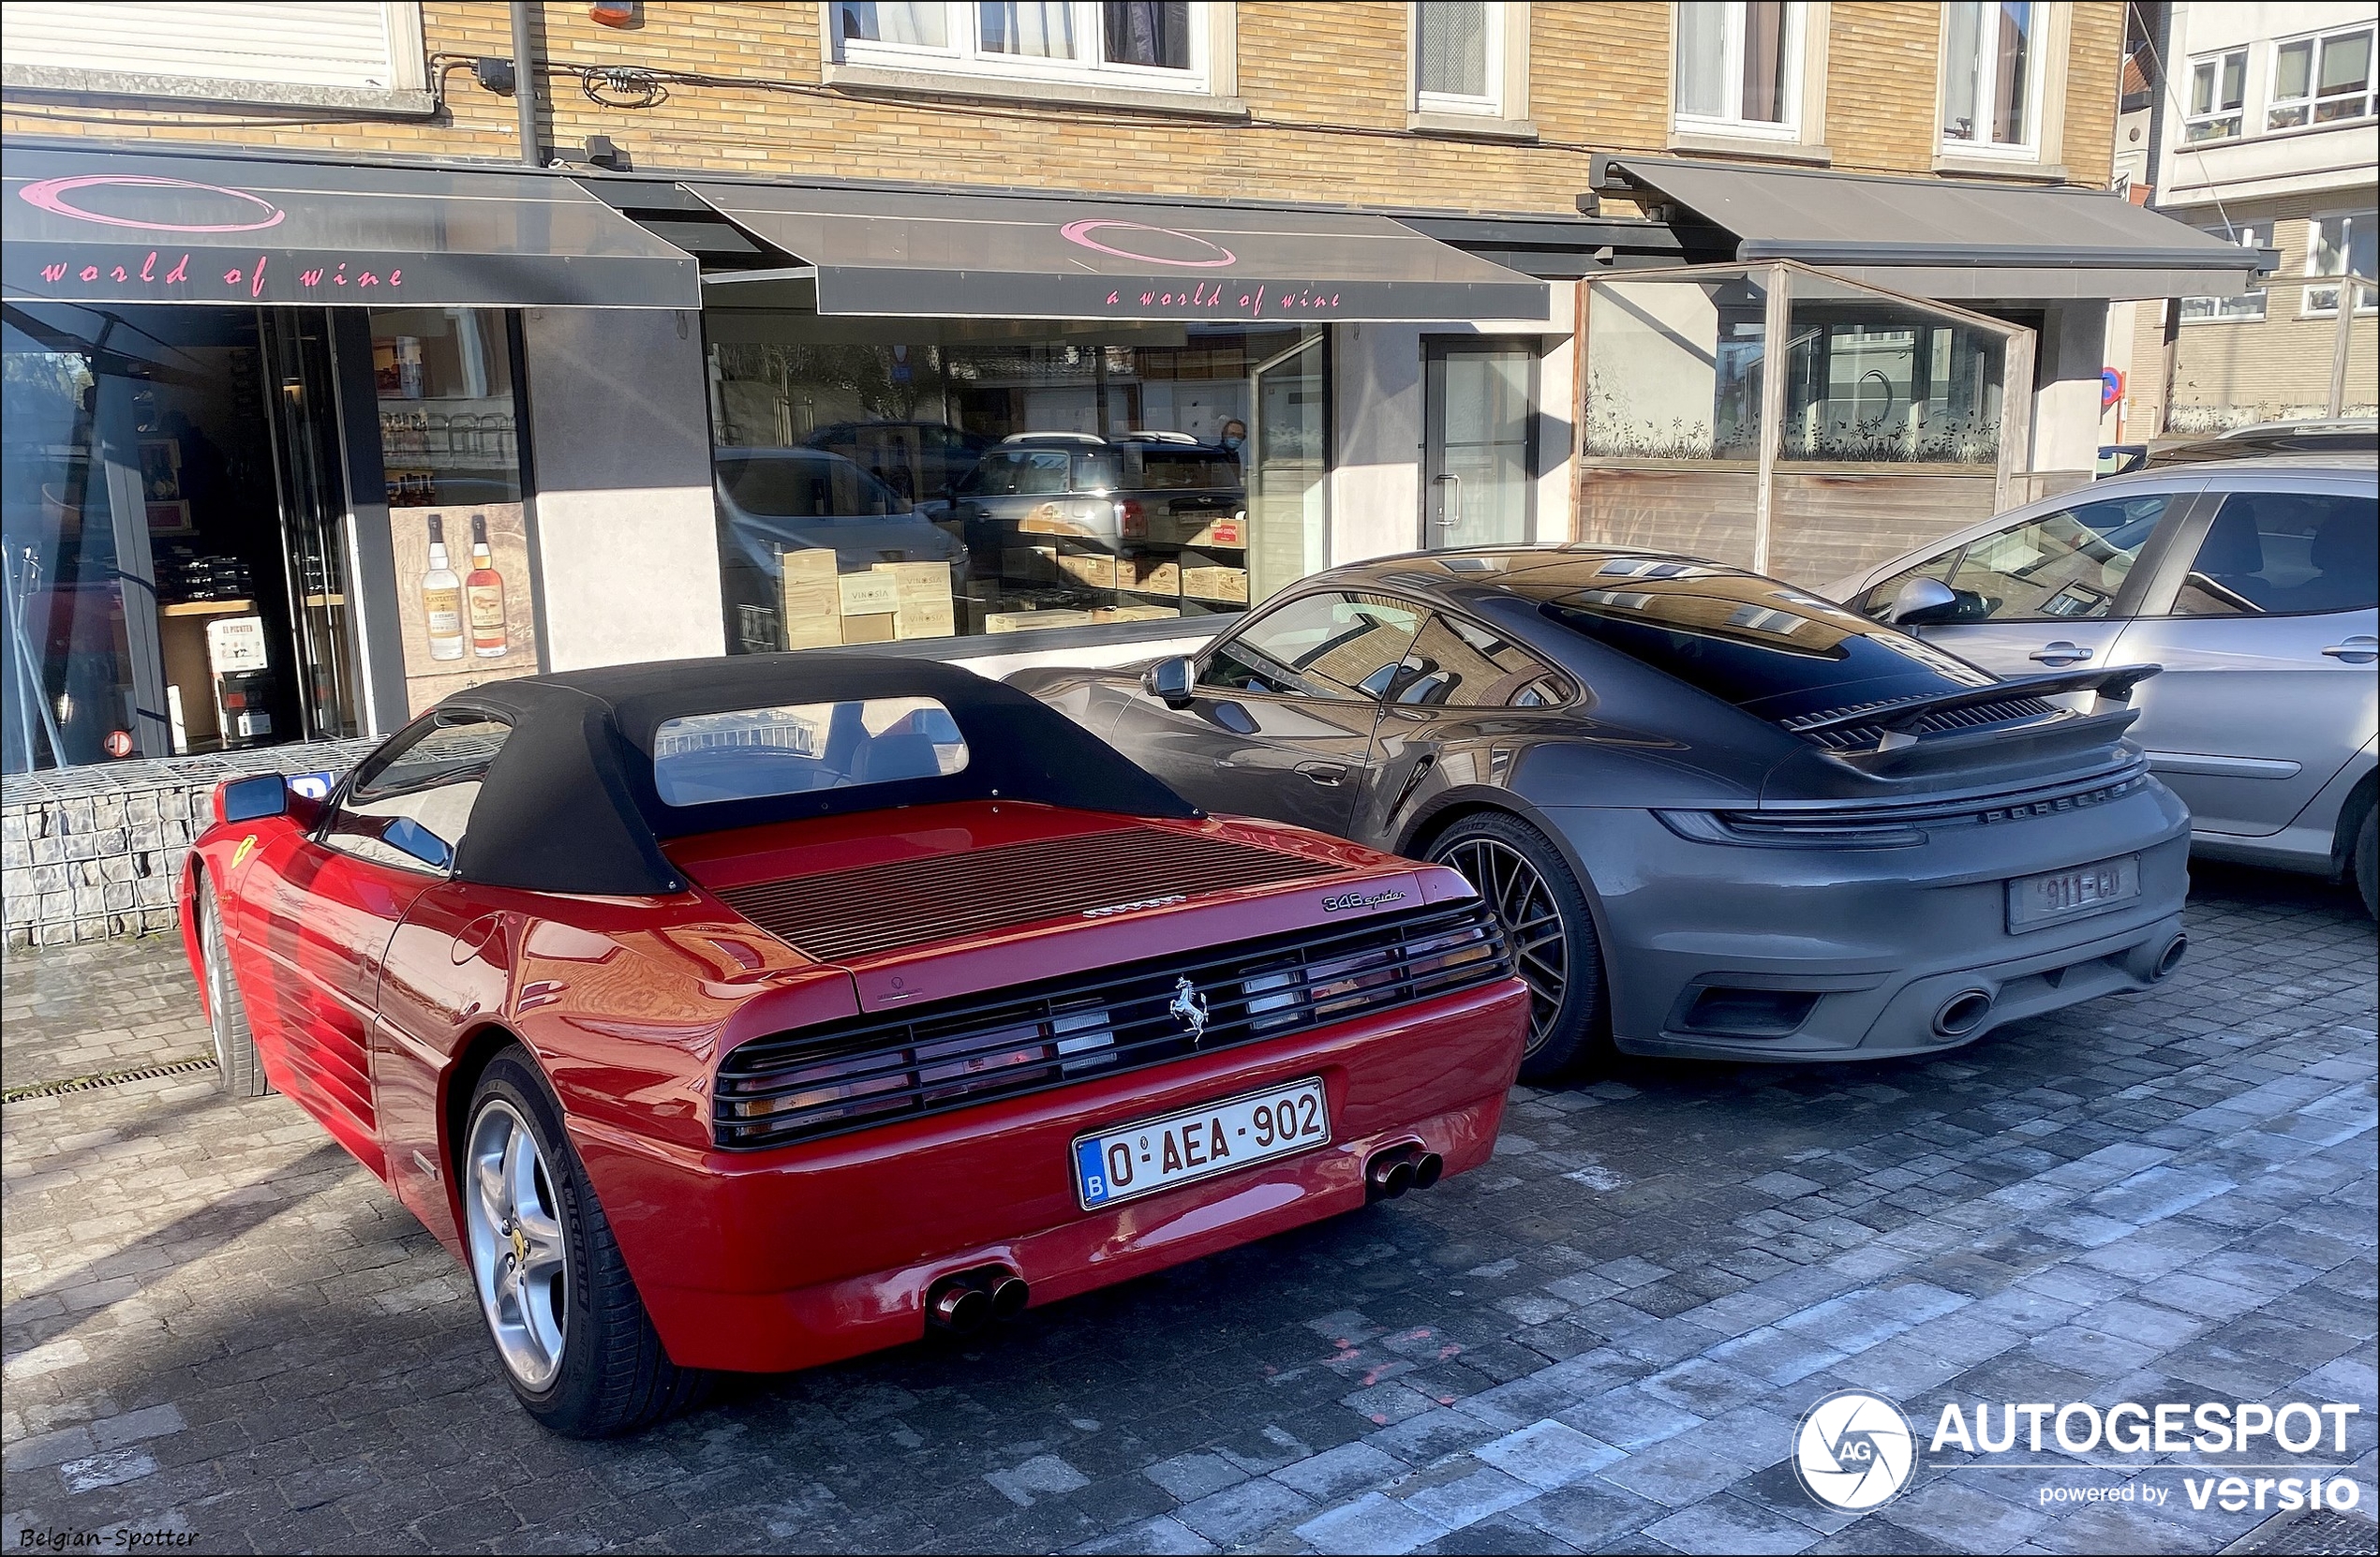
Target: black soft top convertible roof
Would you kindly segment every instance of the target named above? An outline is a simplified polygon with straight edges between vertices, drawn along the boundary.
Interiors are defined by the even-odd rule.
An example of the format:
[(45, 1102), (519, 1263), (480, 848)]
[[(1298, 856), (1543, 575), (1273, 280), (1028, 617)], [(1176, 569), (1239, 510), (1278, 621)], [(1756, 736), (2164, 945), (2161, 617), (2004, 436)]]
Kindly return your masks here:
[[(662, 839), (825, 815), (942, 802), (1001, 798), (1147, 817), (1187, 818), (1200, 814), (1169, 789), (1067, 719), (1027, 694), (954, 666), (901, 658), (807, 652), (674, 661), (538, 675), (490, 683), (450, 695), (435, 711), (494, 715), (512, 729), (487, 770), (455, 863), (462, 879), (487, 884), (560, 893), (644, 896), (682, 890), (687, 883), (660, 849)], [(763, 798), (678, 807), (663, 804), (655, 788), (651, 755), (656, 729), (672, 718), (780, 705), (912, 697), (935, 699), (947, 709), (969, 748), (968, 764), (959, 773)]]

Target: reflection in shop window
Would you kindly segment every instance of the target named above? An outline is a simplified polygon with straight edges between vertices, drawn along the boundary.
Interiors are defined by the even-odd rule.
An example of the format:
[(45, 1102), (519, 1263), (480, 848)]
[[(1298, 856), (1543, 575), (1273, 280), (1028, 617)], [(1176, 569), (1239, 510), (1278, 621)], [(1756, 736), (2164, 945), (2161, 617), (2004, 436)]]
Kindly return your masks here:
[(374, 368), (389, 505), (394, 507), (439, 507), (519, 501), (518, 442), (508, 342), (501, 312), (458, 308), (377, 309), (370, 312)]
[(1324, 348), (1319, 331), (1170, 324), (1130, 327), (836, 320), (793, 312), (711, 309), (706, 316), (714, 398), (715, 487), (731, 647), (754, 652), (1232, 614), (1311, 569), (1320, 551), (1320, 487), (1325, 467)]
[(1761, 408), (1760, 378), (1767, 289), (1746, 274), (1721, 273), (1689, 279), (1598, 282), (1591, 291), (1585, 452), (1602, 457), (1751, 462), (1758, 459)]
[(2005, 347), (2001, 336), (1923, 308), (1811, 278), (1797, 281), (1791, 304), (1781, 460), (1993, 466), (1999, 461)]

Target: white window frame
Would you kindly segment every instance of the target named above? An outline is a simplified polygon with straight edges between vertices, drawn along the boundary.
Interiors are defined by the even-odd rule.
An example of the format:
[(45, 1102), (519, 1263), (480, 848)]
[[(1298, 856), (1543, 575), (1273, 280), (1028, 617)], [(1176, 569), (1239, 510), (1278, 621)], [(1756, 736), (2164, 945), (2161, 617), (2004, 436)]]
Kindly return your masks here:
[[(2026, 0), (2030, 12), (2023, 114), (2024, 140), (2014, 142), (1953, 137), (1949, 132), (1947, 108), (1949, 84), (1955, 63), (1948, 58), (1949, 7), (1944, 6), (1942, 42), (1940, 52), (1941, 78), (1939, 146), (1944, 156), (1995, 161), (2016, 162), (2039, 160), (2044, 139), (2045, 82), (2050, 73), (2048, 40), (2052, 18), (2049, 0)], [(1997, 26), (1978, 37), (1980, 48), (1968, 67), (1974, 72), (1978, 118), (1985, 129), (1997, 123), (2002, 106), (1997, 96)], [(1997, 17), (1997, 5), (1987, 7), (1987, 16)]]
[(1409, 72), (1413, 82), (1411, 107), (1415, 113), (1458, 115), (1497, 120), (1520, 117), (1509, 110), (1507, 86), (1510, 22), (1509, 7), (1500, 0), (1484, 0), (1483, 78), (1488, 91), (1481, 96), (1425, 92), (1420, 88), (1421, 31), (1419, 5), (1409, 5)]
[[(2273, 41), (2263, 126), (2268, 131), (2314, 129), (2358, 123), (2374, 117), (2375, 95), (2380, 89), (2380, 25), (2366, 23), (2290, 36)], [(2361, 112), (2332, 120), (2317, 119), (2317, 111), (2324, 100), (2320, 91), (2320, 67), (2325, 45), (2334, 39), (2359, 35), (2367, 37), (2367, 75)], [(2279, 69), (2283, 51), (2301, 42), (2310, 46), (2306, 96), (2283, 99), (2280, 95)], [(2302, 124), (2286, 126), (2274, 123), (2278, 115), (2293, 108), (2302, 109), (2306, 116)]]
[[(2346, 222), (2348, 242), (2341, 245), (2343, 254), (2347, 254), (2352, 267), (2352, 237), (2357, 222), (2380, 227), (2380, 211), (2367, 208), (2319, 213), (2307, 218), (2302, 274), (2311, 276), (2318, 274), (2315, 268), (2321, 225), (2327, 221)], [(2299, 289), (2298, 311), (2299, 318), (2335, 319), (2339, 311), (2338, 294), (2344, 283), (2336, 283), (2326, 288), (2305, 287)], [(2358, 315), (2380, 313), (2380, 294), (2371, 288), (2356, 288), (2358, 302), (2353, 312)], [(2317, 290), (2330, 294), (2327, 304), (2314, 302)]]
[[(1732, 115), (1710, 116), (1690, 114), (1677, 107), (1673, 115), (1673, 129), (1686, 133), (1795, 142), (1802, 139), (1805, 63), (1810, 7), (1804, 0), (1792, 0), (1785, 7), (1786, 26), (1784, 43), (1785, 117), (1778, 121), (1752, 120)], [(1721, 67), (1723, 79), (1729, 83), (1740, 113), (1747, 6), (1744, 0), (1725, 0), (1727, 10)], [(1672, 104), (1682, 104), (1684, 55), (1673, 42)], [(1673, 39), (1682, 38), (1683, 3), (1674, 7)]]
[[(2219, 141), (2239, 139), (2245, 135), (2245, 105), (2248, 93), (2248, 47), (2243, 46), (2190, 57), (2186, 89), (2183, 140), (2185, 145), (2205, 144)], [(2225, 63), (2236, 56), (2239, 59), (2240, 101), (2225, 109), (2218, 99)], [(2189, 105), (2194, 102), (2200, 70), (2211, 70), (2213, 82), (2209, 95), (2210, 109), (2204, 113), (2188, 111)], [(2233, 126), (2226, 132), (2203, 136), (2192, 133), (2202, 125), (2218, 125), (2228, 119)]]
[(425, 115), (438, 111), (438, 96), (431, 87), (420, 0), (381, 0), (378, 7), (389, 51), (389, 81), (384, 84), (323, 84), (280, 81), (266, 75), (210, 76), (178, 68), (169, 70), (127, 69), (7, 61), (0, 68), (0, 80), (11, 93), (134, 97), (167, 103), (183, 99), (216, 104), (363, 111), (406, 116)]
[[(2262, 323), (2269, 317), (2268, 289), (2261, 284), (2253, 289), (2229, 297), (2183, 297), (2179, 303), (2179, 322), (2184, 325)], [(2257, 227), (2252, 224), (2234, 227), (2204, 229), (2209, 236), (2253, 250), (2268, 246), (2268, 243), (2259, 241)], [(2209, 310), (2194, 316), (2191, 310), (2192, 304), (2202, 304)]]
[(1075, 35), (1086, 56), (1070, 60), (1042, 59), (981, 48), (977, 6), (965, 0), (945, 0), (946, 46), (940, 48), (843, 37), (841, 6), (830, 0), (825, 7), (834, 64), (1058, 85), (1091, 85), (1204, 96), (1212, 94), (1213, 75), (1212, 0), (1191, 0), (1189, 15), (1190, 67), (1183, 69), (1114, 63), (1104, 60), (1105, 33), (1102, 7), (1095, 0), (1070, 0)]

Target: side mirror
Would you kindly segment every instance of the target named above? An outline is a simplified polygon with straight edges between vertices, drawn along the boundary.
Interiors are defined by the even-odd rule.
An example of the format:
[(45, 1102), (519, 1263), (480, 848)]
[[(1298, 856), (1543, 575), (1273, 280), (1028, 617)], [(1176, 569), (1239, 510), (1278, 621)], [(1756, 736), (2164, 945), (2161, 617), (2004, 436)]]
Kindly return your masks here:
[(217, 818), (225, 823), (236, 823), (287, 814), (290, 808), (290, 793), (287, 778), (278, 773), (230, 779), (217, 787), (215, 797)]
[(1171, 656), (1157, 661), (1145, 672), (1141, 682), (1148, 694), (1162, 701), (1170, 708), (1187, 707), (1193, 700), (1196, 668), (1192, 659), (1185, 656)]
[(1939, 580), (1922, 576), (1907, 581), (1897, 592), (1884, 618), (1887, 624), (1897, 626), (1918, 626), (1955, 620), (1958, 608), (1958, 596), (1947, 585)]

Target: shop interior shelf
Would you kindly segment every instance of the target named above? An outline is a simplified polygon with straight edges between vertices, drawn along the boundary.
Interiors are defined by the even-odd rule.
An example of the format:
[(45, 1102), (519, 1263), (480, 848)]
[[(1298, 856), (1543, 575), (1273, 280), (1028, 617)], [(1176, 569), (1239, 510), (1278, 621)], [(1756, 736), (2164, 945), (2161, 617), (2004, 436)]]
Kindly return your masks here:
[(226, 601), (196, 601), (167, 603), (160, 606), (160, 615), (169, 617), (242, 615), (252, 613), (255, 608), (252, 601), (245, 600)]

